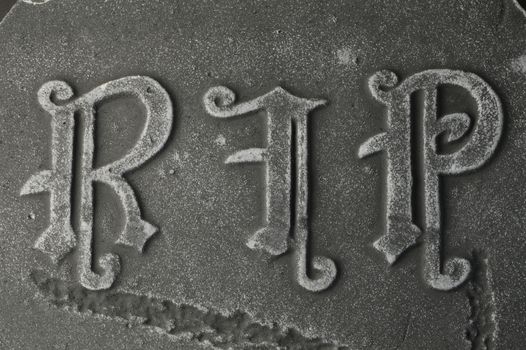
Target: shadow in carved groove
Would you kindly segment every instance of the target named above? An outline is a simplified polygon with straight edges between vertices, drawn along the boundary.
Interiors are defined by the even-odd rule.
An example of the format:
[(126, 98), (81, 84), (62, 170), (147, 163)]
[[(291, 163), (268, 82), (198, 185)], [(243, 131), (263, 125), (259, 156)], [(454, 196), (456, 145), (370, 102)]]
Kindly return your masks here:
[(17, 0), (4, 0), (0, 1), (0, 22), (1, 22), (15, 4)]

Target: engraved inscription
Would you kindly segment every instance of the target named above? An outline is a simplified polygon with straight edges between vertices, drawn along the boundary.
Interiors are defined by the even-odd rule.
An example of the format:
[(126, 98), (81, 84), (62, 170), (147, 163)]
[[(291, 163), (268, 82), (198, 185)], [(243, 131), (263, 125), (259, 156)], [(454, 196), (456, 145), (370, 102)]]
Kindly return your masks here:
[[(425, 250), (424, 268), (425, 280), (432, 288), (440, 290), (450, 290), (462, 284), (468, 278), (471, 268), (468, 260), (456, 257), (442, 261), (441, 242), (441, 219), (439, 195), (439, 176), (458, 174), (478, 168), (488, 160), (496, 148), (502, 131), (503, 115), (501, 106), (498, 96), (486, 82), (473, 73), (445, 69), (443, 70), (429, 70), (413, 75), (401, 83), (392, 71), (379, 71), (369, 79), (369, 87), (373, 97), (387, 106), (387, 131), (371, 138), (361, 145), (358, 153), (361, 158), (383, 150), (387, 157), (386, 224), (384, 235), (374, 243), (375, 248), (382, 252), (390, 264), (394, 263), (402, 253), (417, 242), (417, 238), (423, 233)], [(466, 113), (457, 113), (441, 116), (437, 115), (437, 87), (445, 84), (456, 85), (470, 92), (476, 102), (478, 117), (476, 123)], [(411, 147), (421, 147), (423, 151), (424, 195), (425, 214), (424, 225), (422, 229), (414, 224), (412, 214), (412, 202)], [(411, 115), (410, 111), (411, 93), (421, 90), (424, 94), (423, 129), (423, 144), (415, 144), (411, 138)], [(469, 136), (469, 140), (457, 151), (447, 154), (442, 154), (437, 151), (437, 136), (448, 131), (448, 143)]]
[[(105, 183), (114, 190), (122, 203), (125, 214), (125, 226), (116, 243), (135, 248), (141, 253), (146, 241), (157, 231), (156, 227), (142, 219), (141, 212), (132, 188), (123, 177), (125, 173), (140, 166), (158, 152), (166, 142), (172, 126), (172, 104), (166, 91), (153, 79), (141, 76), (131, 76), (109, 82), (76, 99), (72, 89), (67, 83), (60, 81), (52, 81), (43, 85), (38, 92), (39, 103), (51, 115), (52, 135), (52, 169), (43, 171), (31, 177), (22, 188), (21, 195), (46, 191), (50, 193), (50, 224), (37, 240), (34, 247), (50, 256), (55, 264), (74, 248), (78, 248), (78, 272), (80, 283), (86, 288), (92, 290), (106, 289), (111, 286), (120, 270), (120, 260), (117, 254), (110, 253), (102, 256), (98, 262), (103, 272), (100, 276), (92, 270), (93, 208), (93, 182)], [(105, 100), (121, 96), (131, 96), (141, 101), (146, 110), (146, 124), (139, 139), (135, 145), (124, 157), (99, 168), (93, 169), (95, 110), (96, 106)], [(85, 128), (82, 139), (77, 141), (82, 147), (81, 174), (74, 174), (73, 166), (74, 146), (75, 118), (83, 118)], [(81, 180), (79, 213), (72, 213), (73, 176), (80, 176)], [(72, 224), (72, 215), (78, 215), (80, 219), (79, 231), (75, 233)]]
[[(306, 99), (295, 96), (279, 87), (264, 95), (247, 102), (235, 104), (235, 93), (228, 88), (220, 86), (209, 89), (204, 98), (204, 105), (209, 114), (218, 118), (229, 118), (264, 110), (267, 114), (267, 147), (242, 150), (228, 157), (225, 163), (264, 162), (266, 166), (266, 201), (265, 226), (254, 233), (246, 245), (252, 249), (261, 249), (273, 255), (284, 254), (289, 248), (289, 235), (292, 230), (294, 237), (292, 243), (295, 257), (297, 280), (300, 285), (311, 291), (320, 291), (326, 289), (333, 281), (336, 275), (336, 264), (329, 258), (318, 256), (313, 258), (312, 266), (317, 272), (317, 278), (308, 277), (307, 247), (308, 235), (308, 225), (307, 206), (308, 202), (307, 135), (307, 116), (313, 110), (325, 104), (325, 100)], [(292, 185), (291, 181), (295, 181), (296, 192), (292, 194)]]

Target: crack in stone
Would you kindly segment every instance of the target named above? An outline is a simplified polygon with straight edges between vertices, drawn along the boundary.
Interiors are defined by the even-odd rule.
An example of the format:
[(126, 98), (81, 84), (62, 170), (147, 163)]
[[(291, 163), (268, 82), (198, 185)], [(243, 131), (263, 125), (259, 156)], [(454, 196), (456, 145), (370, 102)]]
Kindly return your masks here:
[(471, 344), (471, 350), (495, 350), (497, 337), (498, 325), (495, 303), (495, 298), (493, 290), (491, 272), (486, 254), (479, 251), (473, 251), (472, 256), (472, 260), (475, 267), (473, 273), (473, 277), (467, 289), (467, 295), (471, 309), (471, 313), (468, 326), (466, 330), (466, 338)]
[(211, 345), (220, 349), (266, 349), (317, 350), (348, 350), (348, 347), (318, 338), (308, 338), (293, 328), (283, 329), (276, 324), (268, 325), (257, 322), (247, 312), (237, 311), (230, 315), (225, 315), (213, 310), (207, 310), (186, 304), (180, 304), (167, 300), (160, 300), (152, 297), (108, 290), (94, 291), (89, 290), (76, 283), (65, 281), (51, 277), (45, 271), (37, 270), (31, 273), (31, 278), (47, 301), (58, 308), (69, 308), (83, 312), (123, 319), (129, 322), (129, 327), (135, 324), (153, 327), (168, 335), (188, 337), (192, 340)]

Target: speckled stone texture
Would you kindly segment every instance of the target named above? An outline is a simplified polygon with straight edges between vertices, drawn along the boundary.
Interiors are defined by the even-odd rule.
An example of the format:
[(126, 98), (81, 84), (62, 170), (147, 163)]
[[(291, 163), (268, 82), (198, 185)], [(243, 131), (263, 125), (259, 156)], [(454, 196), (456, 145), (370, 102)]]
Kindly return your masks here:
[[(525, 341), (526, 307), (526, 247), (526, 13), (515, 0), (383, 0), (361, 1), (275, 0), (269, 1), (147, 0), (19, 0), (0, 25), (0, 349), (397, 349), (523, 349)], [(468, 259), (472, 270), (468, 281), (449, 291), (432, 290), (424, 278), (426, 254), (421, 237), (390, 266), (373, 244), (384, 234), (386, 197), (386, 154), (360, 159), (357, 151), (368, 138), (387, 130), (386, 108), (371, 95), (368, 79), (380, 70), (394, 71), (401, 81), (430, 68), (473, 72), (494, 90), (503, 108), (502, 134), (494, 152), (481, 167), (471, 172), (440, 177), (442, 256)], [(157, 81), (168, 94), (173, 106), (173, 125), (165, 145), (144, 164), (122, 176), (132, 187), (144, 220), (159, 228), (140, 252), (116, 243), (126, 223), (124, 203), (109, 184), (95, 183), (93, 193), (92, 272), (103, 273), (99, 258), (110, 253), (120, 258), (120, 269), (110, 288), (85, 288), (79, 280), (79, 266), (83, 252), (75, 248), (57, 263), (33, 245), (50, 224), (50, 196), (47, 192), (21, 197), (21, 189), (32, 175), (52, 168), (52, 117), (38, 102), (38, 91), (46, 82), (62, 80), (71, 86), (77, 99), (104, 84), (129, 76), (145, 76)], [(224, 85), (236, 93), (236, 104), (254, 100), (279, 86), (298, 98), (326, 100), (327, 104), (308, 113), (308, 145), (308, 265), (316, 256), (334, 260), (337, 276), (327, 289), (315, 293), (299, 285), (294, 247), (275, 256), (246, 246), (255, 232), (264, 225), (267, 183), (264, 164), (224, 164), (228, 157), (241, 150), (268, 147), (266, 111), (222, 121), (208, 113), (203, 98), (211, 88)], [(131, 95), (97, 103), (94, 130), (94, 169), (124, 157), (139, 140), (147, 119), (144, 105)], [(477, 102), (470, 91), (446, 84), (437, 91), (439, 115), (465, 112), (477, 121)], [(83, 117), (78, 115), (72, 169), (81, 170)], [(78, 178), (72, 179), (71, 210), (76, 218), (83, 201)], [(423, 203), (422, 169), (414, 165), (414, 203)], [(415, 226), (422, 227), (424, 209), (413, 203)], [(455, 144), (443, 148), (453, 152), (470, 138), (469, 132)], [(75, 235), (82, 235), (78, 217), (71, 222)], [(416, 120), (422, 106), (415, 102)]]

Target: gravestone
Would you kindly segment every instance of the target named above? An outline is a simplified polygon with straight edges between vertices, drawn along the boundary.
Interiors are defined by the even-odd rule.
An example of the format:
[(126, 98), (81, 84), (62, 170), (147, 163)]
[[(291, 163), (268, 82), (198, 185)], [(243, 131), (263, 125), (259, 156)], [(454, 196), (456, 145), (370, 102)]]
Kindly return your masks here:
[(259, 1), (19, 0), (0, 23), (0, 151), (0, 349), (522, 349), (525, 338), (522, 327), (526, 320), (526, 263), (524, 257), (526, 230), (526, 13), (520, 0), (402, 1)]

